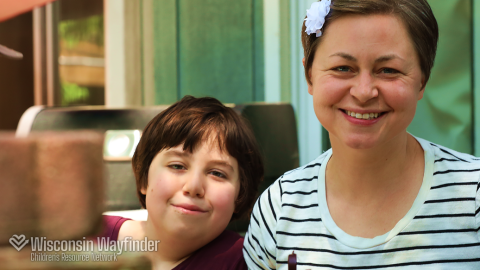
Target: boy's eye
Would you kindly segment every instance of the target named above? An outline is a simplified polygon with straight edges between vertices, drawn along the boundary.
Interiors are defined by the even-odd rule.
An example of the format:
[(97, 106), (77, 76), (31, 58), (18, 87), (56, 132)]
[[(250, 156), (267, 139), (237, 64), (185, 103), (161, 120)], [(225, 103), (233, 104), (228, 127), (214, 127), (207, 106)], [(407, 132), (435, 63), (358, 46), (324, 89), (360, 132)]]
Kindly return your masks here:
[(182, 165), (178, 164), (174, 164), (167, 166), (175, 170), (182, 170), (186, 168)]
[(218, 171), (212, 171), (211, 174), (217, 177), (222, 178), (226, 178), (226, 175)]

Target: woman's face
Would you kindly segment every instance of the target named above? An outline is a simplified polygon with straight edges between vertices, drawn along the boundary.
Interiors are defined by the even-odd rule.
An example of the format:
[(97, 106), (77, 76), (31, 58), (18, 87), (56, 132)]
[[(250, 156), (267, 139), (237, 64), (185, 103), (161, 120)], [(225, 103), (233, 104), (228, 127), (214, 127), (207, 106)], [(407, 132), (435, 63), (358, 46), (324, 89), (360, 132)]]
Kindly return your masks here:
[(309, 93), (313, 96), (314, 108), (317, 117), (323, 126), (328, 130), (333, 145), (339, 143), (355, 149), (365, 149), (374, 147), (390, 141), (399, 135), (406, 135), (406, 129), (413, 119), (418, 101), (423, 97), (424, 87), (424, 77), (422, 73), (416, 51), (404, 25), (397, 17), (389, 15), (372, 15), (366, 16), (352, 15), (337, 19), (328, 26), (317, 49), (311, 69), (309, 73), (312, 83), (308, 88)]
[(166, 235), (180, 242), (188, 241), (191, 246), (202, 246), (214, 239), (226, 228), (235, 210), (235, 201), (238, 195), (240, 184), (238, 166), (236, 159), (219, 149), (216, 143), (209, 143), (203, 142), (191, 153), (183, 150), (183, 144), (172, 148), (163, 150), (156, 155), (149, 168), (148, 179), (148, 187), (140, 191), (146, 195), (146, 204), (149, 216), (148, 220), (154, 229), (162, 235)]

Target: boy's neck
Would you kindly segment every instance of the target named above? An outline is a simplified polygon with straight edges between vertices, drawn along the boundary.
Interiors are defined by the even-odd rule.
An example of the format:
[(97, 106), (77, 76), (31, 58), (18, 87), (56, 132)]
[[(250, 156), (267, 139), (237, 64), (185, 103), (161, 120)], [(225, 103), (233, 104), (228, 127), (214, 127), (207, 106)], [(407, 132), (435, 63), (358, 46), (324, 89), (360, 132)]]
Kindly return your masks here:
[(353, 199), (360, 196), (366, 197), (373, 196), (379, 192), (385, 192), (392, 188), (399, 188), (398, 182), (405, 174), (414, 163), (422, 159), (423, 151), (420, 145), (413, 136), (405, 132), (383, 145), (376, 146), (372, 149), (354, 149), (332, 139), (332, 149), (333, 153), (331, 158), (327, 165), (326, 177), (327, 187)]

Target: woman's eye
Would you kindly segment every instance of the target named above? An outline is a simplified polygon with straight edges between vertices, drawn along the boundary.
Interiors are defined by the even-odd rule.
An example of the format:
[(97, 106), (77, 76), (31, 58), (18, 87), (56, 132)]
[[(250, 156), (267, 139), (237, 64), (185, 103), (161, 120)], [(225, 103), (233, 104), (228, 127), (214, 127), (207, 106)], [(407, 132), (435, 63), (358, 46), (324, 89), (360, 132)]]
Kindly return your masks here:
[(382, 73), (387, 74), (394, 74), (398, 73), (398, 71), (394, 69), (390, 68), (383, 68), (381, 71)]
[(346, 72), (352, 71), (351, 70), (349, 67), (345, 66), (342, 66), (334, 68), (335, 71)]
[(171, 164), (173, 165), (169, 165), (169, 167), (175, 170), (182, 170), (186, 168), (182, 165), (176, 164)]
[(211, 174), (217, 177), (222, 178), (226, 178), (226, 176), (222, 173), (218, 171), (212, 171)]

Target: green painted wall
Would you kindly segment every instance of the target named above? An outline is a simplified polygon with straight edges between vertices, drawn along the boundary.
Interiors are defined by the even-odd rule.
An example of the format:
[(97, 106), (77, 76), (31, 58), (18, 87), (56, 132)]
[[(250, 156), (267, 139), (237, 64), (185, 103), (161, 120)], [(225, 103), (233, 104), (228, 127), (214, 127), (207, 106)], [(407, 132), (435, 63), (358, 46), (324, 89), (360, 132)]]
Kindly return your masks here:
[(176, 101), (185, 95), (204, 96), (213, 96), (226, 103), (242, 103), (256, 101), (264, 100), (263, 61), (263, 30), (262, 1), (256, 0), (238, 0), (234, 1), (214, 0), (206, 0), (202, 1), (194, 0), (159, 0), (154, 2), (155, 76), (155, 104), (168, 104)]
[[(194, 0), (153, 0), (155, 49), (154, 53), (155, 87), (155, 104), (170, 104), (187, 94), (198, 96), (214, 96), (226, 103), (240, 103), (264, 100), (263, 4), (263, 0), (239, 0), (235, 1), (213, 0), (198, 1)], [(474, 97), (480, 99), (480, 94), (474, 95), (472, 68), (473, 64), (473, 33), (472, 0), (451, 0), (445, 1), (429, 0), (439, 24), (440, 38), (435, 65), (423, 99), (419, 102), (416, 116), (407, 131), (415, 135), (456, 150), (469, 153), (474, 153), (474, 136), (480, 137), (480, 131), (473, 133), (474, 127), (474, 112), (480, 105), (474, 106)], [(288, 54), (291, 45), (287, 35), (282, 35), (281, 40), (281, 99), (287, 102), (290, 98), (290, 76), (285, 76), (291, 63)], [(290, 8), (287, 1), (281, 0), (281, 28), (288, 30), (289, 12)]]
[(473, 119), (472, 52), (472, 0), (450, 0), (446, 1), (430, 0), (430, 4), (439, 24), (440, 36), (435, 64), (423, 98), (418, 104), (417, 113), (408, 130), (412, 134), (461, 152), (473, 153), (472, 125)]
[(177, 12), (176, 1), (168, 0), (158, 0), (153, 2), (153, 6), (154, 12), (153, 16), (154, 20), (154, 58), (155, 104), (169, 104), (174, 103), (177, 99), (178, 94), (177, 91), (178, 83), (177, 56), (178, 52), (177, 47)]
[(289, 0), (280, 0), (280, 70), (281, 102), (291, 102), (291, 86), (292, 82), (291, 73), (291, 60), (290, 27), (290, 19), (291, 21), (290, 12), (291, 7)]
[(473, 144), (474, 142), (474, 153), (476, 156), (480, 156), (480, 1), (472, 1), (473, 19), (473, 79), (473, 83), (474, 109), (473, 111), (474, 115), (473, 119), (474, 133)]

